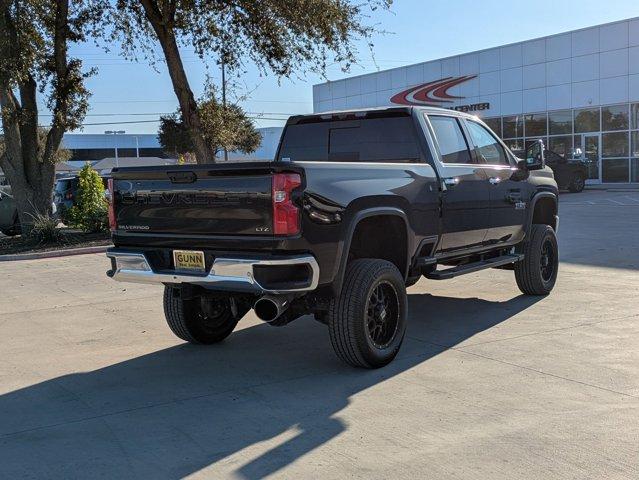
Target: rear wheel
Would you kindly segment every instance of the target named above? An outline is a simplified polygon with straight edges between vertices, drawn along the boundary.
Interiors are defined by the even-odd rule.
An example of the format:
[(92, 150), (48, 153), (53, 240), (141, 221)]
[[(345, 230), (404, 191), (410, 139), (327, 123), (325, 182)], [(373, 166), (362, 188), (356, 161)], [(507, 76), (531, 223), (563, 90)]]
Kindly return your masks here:
[(230, 298), (222, 296), (214, 298), (200, 297), (184, 298), (180, 288), (165, 286), (164, 295), (164, 310), (167, 323), (174, 334), (181, 339), (194, 344), (212, 344), (222, 341), (231, 334), (242, 315), (234, 315)]
[(573, 178), (569, 186), (569, 191), (573, 193), (578, 193), (584, 190), (585, 186), (585, 177), (581, 174), (576, 174)]
[(514, 265), (515, 274), (517, 285), (524, 294), (531, 295), (548, 295), (552, 290), (556, 281), (558, 270), (558, 245), (554, 230), (551, 226), (543, 224), (532, 224), (530, 239), (525, 242), (523, 250), (524, 259)]
[(348, 265), (342, 289), (339, 296), (331, 301), (328, 317), (329, 331), (332, 345), (339, 358), (350, 365), (366, 368), (379, 368), (391, 362), (396, 356), (403, 341), (406, 327), (407, 309), (407, 301), (404, 280), (396, 266), (386, 260), (370, 259), (359, 259), (353, 261)]

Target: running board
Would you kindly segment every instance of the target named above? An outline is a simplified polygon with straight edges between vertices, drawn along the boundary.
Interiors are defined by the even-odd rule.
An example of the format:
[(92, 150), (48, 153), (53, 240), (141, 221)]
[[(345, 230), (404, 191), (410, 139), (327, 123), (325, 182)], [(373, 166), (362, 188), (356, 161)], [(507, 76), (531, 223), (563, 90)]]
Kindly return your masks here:
[(490, 268), (498, 267), (504, 265), (514, 263), (520, 261), (524, 258), (524, 254), (509, 254), (480, 261), (456, 266), (442, 270), (435, 270), (425, 275), (426, 278), (434, 280), (444, 280)]

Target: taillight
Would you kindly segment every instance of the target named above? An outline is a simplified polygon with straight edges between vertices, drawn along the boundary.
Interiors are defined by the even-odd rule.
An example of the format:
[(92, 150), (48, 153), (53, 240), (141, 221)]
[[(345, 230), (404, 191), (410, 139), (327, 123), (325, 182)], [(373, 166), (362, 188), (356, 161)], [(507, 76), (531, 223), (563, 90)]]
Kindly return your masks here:
[(74, 196), (72, 192), (69, 192), (65, 194), (65, 199), (70, 200), (72, 200)]
[(298, 234), (300, 230), (300, 225), (299, 210), (292, 201), (292, 191), (301, 185), (301, 179), (299, 174), (293, 173), (278, 173), (273, 175), (272, 180), (273, 227), (273, 233), (276, 235), (291, 235)]
[(109, 178), (107, 182), (107, 187), (108, 193), (107, 197), (108, 205), (108, 217), (110, 229), (112, 232), (116, 230), (117, 226), (114, 203), (115, 201), (113, 179)]

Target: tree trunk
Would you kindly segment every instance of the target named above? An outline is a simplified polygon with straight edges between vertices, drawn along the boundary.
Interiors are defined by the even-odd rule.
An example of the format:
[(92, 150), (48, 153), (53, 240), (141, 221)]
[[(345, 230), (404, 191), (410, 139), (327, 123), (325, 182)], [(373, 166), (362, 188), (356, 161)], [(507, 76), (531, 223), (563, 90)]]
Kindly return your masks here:
[[(52, 214), (52, 200), (51, 193), (53, 188), (55, 173), (55, 165), (46, 165), (39, 162), (38, 158), (20, 159), (18, 169), (11, 165), (9, 160), (5, 154), (0, 160), (0, 164), (11, 187), (11, 194), (14, 199), (23, 233), (28, 233), (37, 214), (48, 215)], [(36, 172), (35, 177), (32, 173), (28, 181), (27, 169)]]
[(188, 81), (173, 30), (171, 25), (170, 13), (162, 13), (154, 0), (141, 0), (145, 13), (157, 36), (164, 54), (172, 84), (179, 103), (184, 123), (189, 130), (195, 147), (197, 162), (201, 164), (215, 162), (215, 153), (205, 140), (196, 101)]
[[(51, 213), (52, 195), (55, 173), (54, 154), (58, 150), (63, 130), (57, 117), (66, 113), (56, 106), (54, 110), (54, 125), (49, 132), (53, 131), (56, 135), (48, 147), (53, 151), (44, 158), (40, 143), (38, 124), (38, 110), (36, 100), (37, 86), (32, 67), (21, 73), (18, 79), (12, 77), (8, 69), (0, 71), (0, 103), (5, 151), (0, 157), (0, 165), (10, 185), (23, 231), (28, 233), (36, 215), (40, 214), (47, 215)], [(0, 42), (0, 58), (9, 64), (17, 62), (21, 53), (17, 28), (8, 2), (1, 2), (0, 7), (0, 38), (10, 40)], [(68, 13), (68, 0), (57, 0), (57, 10), (56, 25), (66, 25)], [(56, 61), (60, 58), (66, 63), (66, 40), (61, 41), (58, 36), (66, 34), (62, 29), (56, 29)], [(56, 68), (56, 81), (62, 82), (61, 72)], [(18, 91), (20, 99), (15, 96)]]

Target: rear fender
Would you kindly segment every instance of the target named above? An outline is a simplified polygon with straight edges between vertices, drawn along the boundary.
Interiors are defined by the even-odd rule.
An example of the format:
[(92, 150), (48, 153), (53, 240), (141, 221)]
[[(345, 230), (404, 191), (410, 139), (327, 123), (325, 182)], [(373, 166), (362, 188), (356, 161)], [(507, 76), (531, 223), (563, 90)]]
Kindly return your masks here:
[(401, 218), (404, 223), (406, 230), (406, 251), (407, 253), (402, 274), (405, 278), (407, 274), (409, 267), (411, 252), (410, 244), (411, 238), (411, 231), (406, 213), (401, 209), (394, 207), (375, 207), (356, 212), (347, 228), (344, 240), (340, 245), (337, 255), (340, 260), (338, 270), (332, 285), (333, 293), (338, 296), (341, 289), (348, 261), (348, 257), (354, 234), (358, 224), (364, 219), (376, 216), (395, 216)]

